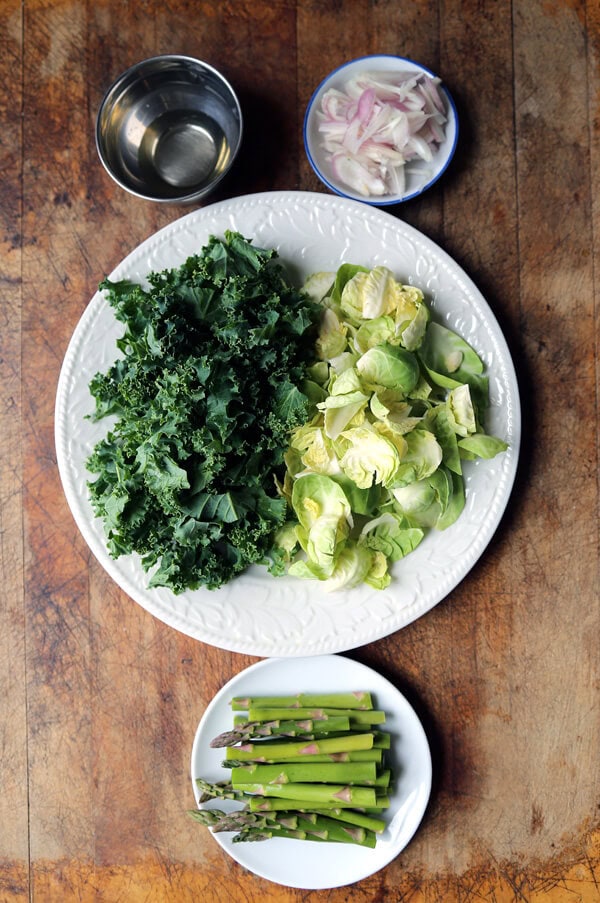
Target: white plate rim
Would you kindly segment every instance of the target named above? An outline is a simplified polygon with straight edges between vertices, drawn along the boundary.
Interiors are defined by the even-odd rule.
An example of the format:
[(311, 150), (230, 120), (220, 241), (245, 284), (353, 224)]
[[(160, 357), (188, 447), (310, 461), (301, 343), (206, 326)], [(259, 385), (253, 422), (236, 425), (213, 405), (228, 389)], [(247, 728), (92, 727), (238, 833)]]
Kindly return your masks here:
[[(137, 268), (140, 279), (150, 268), (142, 262), (162, 252), (166, 243), (188, 240), (191, 235), (223, 230), (224, 223), (235, 226), (259, 216), (265, 231), (289, 228), (293, 239), (295, 224), (288, 212), (293, 209), (317, 224), (334, 221), (340, 233), (333, 241), (348, 255), (353, 244), (346, 233), (360, 223), (361, 234), (379, 246), (384, 238), (384, 261), (388, 242), (395, 248), (403, 243), (417, 254), (423, 272), (413, 274), (418, 285), (427, 277), (441, 298), (449, 285), (464, 306), (465, 317), (475, 319), (480, 336), (489, 341), (499, 386), (510, 447), (498, 465), (482, 461), (483, 469), (472, 469), (473, 484), (483, 476), (494, 484), (492, 505), (476, 519), (476, 534), (456, 561), (449, 552), (439, 564), (441, 579), (432, 587), (394, 582), (388, 591), (372, 591), (356, 610), (359, 590), (353, 590), (349, 609), (340, 616), (346, 594), (333, 594), (322, 601), (319, 588), (291, 578), (244, 575), (227, 587), (227, 606), (242, 590), (253, 595), (253, 604), (265, 605), (255, 636), (237, 631), (234, 622), (224, 623), (223, 593), (201, 590), (178, 597), (168, 591), (145, 589), (146, 578), (134, 558), (111, 560), (81, 482), (82, 450), (73, 439), (73, 432), (83, 427), (76, 417), (76, 393), (81, 391), (82, 357), (91, 353), (90, 334), (103, 317), (114, 318), (105, 299), (97, 292), (88, 304), (75, 329), (65, 355), (58, 382), (56, 398), (55, 435), (58, 468), (65, 495), (74, 518), (92, 553), (123, 591), (160, 620), (194, 638), (231, 651), (260, 656), (299, 656), (341, 652), (379, 639), (411, 623), (444, 599), (467, 574), (489, 543), (505, 511), (515, 478), (520, 444), (520, 404), (515, 371), (506, 341), (487, 302), (467, 275), (439, 246), (409, 225), (382, 210), (340, 197), (316, 193), (287, 191), (246, 195), (193, 211), (155, 233), (131, 251), (109, 276), (122, 279)], [(281, 624), (283, 602), (293, 585), (294, 596), (302, 600)], [(432, 539), (428, 539), (400, 565), (406, 572)], [(320, 234), (317, 227), (315, 241), (327, 246), (330, 236)], [(277, 606), (269, 607), (273, 593), (278, 592)], [(323, 621), (316, 636), (314, 624), (319, 617)], [(306, 266), (308, 253), (303, 252), (301, 263)], [(464, 534), (465, 517), (463, 513), (460, 527)], [(443, 535), (445, 544), (452, 528)], [(256, 621), (255, 610), (247, 616)], [(473, 491), (473, 509), (477, 497)]]
[[(342, 845), (314, 844), (305, 841), (281, 840), (256, 844), (233, 844), (229, 834), (211, 834), (220, 847), (238, 863), (258, 876), (282, 885), (310, 890), (320, 890), (353, 884), (383, 869), (407, 847), (422, 822), (428, 806), (432, 787), (432, 757), (425, 730), (413, 707), (391, 681), (372, 668), (347, 657), (336, 654), (306, 658), (287, 659), (277, 658), (264, 659), (239, 672), (219, 690), (207, 707), (197, 727), (192, 747), (190, 770), (194, 800), (200, 808), (237, 808), (236, 804), (219, 801), (199, 804), (195, 778), (203, 777), (207, 780), (224, 780), (228, 773), (220, 764), (224, 751), (208, 749), (209, 740), (232, 725), (232, 715), (229, 701), (233, 696), (271, 693), (274, 686), (282, 693), (352, 690), (367, 690), (372, 692), (376, 708), (385, 708), (388, 717), (385, 727), (392, 735), (392, 747), (400, 765), (397, 786), (391, 794), (391, 805), (386, 816), (388, 826), (373, 849)], [(199, 824), (199, 830), (208, 830)]]

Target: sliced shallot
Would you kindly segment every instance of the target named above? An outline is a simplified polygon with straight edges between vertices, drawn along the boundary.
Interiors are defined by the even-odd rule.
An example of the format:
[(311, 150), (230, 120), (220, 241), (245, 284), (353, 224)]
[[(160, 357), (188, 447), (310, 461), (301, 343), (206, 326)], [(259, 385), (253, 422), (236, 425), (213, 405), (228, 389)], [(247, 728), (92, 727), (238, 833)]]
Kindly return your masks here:
[(446, 118), (443, 98), (439, 89), (440, 79), (421, 73), (367, 72), (350, 79), (343, 90), (330, 89), (322, 96), (319, 128), (335, 177), (364, 197), (403, 194), (405, 187), (405, 164), (409, 161), (432, 161), (434, 154), (444, 138)]

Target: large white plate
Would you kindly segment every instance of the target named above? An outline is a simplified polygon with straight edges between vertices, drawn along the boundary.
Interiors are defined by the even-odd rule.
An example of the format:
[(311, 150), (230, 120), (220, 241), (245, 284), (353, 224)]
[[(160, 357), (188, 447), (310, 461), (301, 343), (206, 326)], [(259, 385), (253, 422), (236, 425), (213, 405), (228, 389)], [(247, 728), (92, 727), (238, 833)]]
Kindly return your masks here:
[(280, 839), (257, 843), (233, 844), (231, 834), (217, 833), (213, 835), (222, 848), (240, 864), (259, 876), (287, 886), (309, 889), (322, 889), (350, 884), (363, 879), (387, 865), (407, 846), (422, 820), (430, 795), (432, 776), (431, 756), (426, 735), (416, 713), (401, 693), (386, 679), (368, 667), (341, 656), (330, 655), (309, 658), (263, 660), (243, 671), (223, 687), (208, 706), (195, 735), (191, 760), (191, 776), (196, 802), (201, 808), (238, 809), (237, 803), (219, 800), (199, 805), (195, 779), (200, 777), (211, 782), (226, 780), (228, 772), (222, 767), (223, 750), (209, 748), (210, 741), (221, 732), (231, 729), (233, 715), (229, 702), (235, 696), (366, 690), (372, 693), (375, 707), (386, 712), (385, 730), (393, 736), (389, 760), (395, 776), (395, 784), (390, 793), (390, 807), (386, 814), (387, 828), (378, 837), (375, 849), (339, 844), (318, 844), (297, 840)]
[(323, 593), (315, 581), (270, 577), (264, 569), (254, 568), (217, 591), (200, 590), (177, 595), (166, 589), (147, 589), (147, 577), (135, 555), (113, 560), (107, 553), (102, 522), (94, 516), (88, 499), (86, 461), (96, 442), (106, 434), (106, 425), (84, 419), (94, 408), (87, 384), (98, 371), (106, 371), (116, 356), (115, 339), (123, 332), (104, 297), (95, 293), (77, 326), (66, 353), (58, 384), (55, 422), (58, 465), (66, 497), (78, 527), (98, 561), (129, 596), (162, 621), (192, 637), (221, 648), (262, 657), (313, 655), (344, 651), (384, 637), (414, 621), (446, 597), (477, 562), (499, 524), (509, 498), (516, 471), (520, 438), (520, 407), (516, 377), (507, 345), (491, 309), (473, 283), (448, 255), (425, 236), (388, 213), (354, 201), (316, 193), (274, 192), (244, 196), (194, 211), (151, 236), (122, 261), (110, 278), (143, 281), (149, 272), (181, 264), (191, 254), (198, 253), (211, 234), (222, 235), (225, 229), (237, 230), (260, 246), (276, 248), (291, 278), (298, 281), (317, 270), (334, 270), (343, 262), (389, 266), (401, 280), (418, 284), (426, 293), (435, 316), (470, 342), (482, 357), (489, 371), (491, 406), (487, 422), (488, 431), (508, 441), (510, 449), (493, 460), (466, 464), (467, 505), (457, 523), (442, 533), (431, 533), (412, 554), (395, 566), (393, 583), (383, 592), (364, 587), (333, 594)]

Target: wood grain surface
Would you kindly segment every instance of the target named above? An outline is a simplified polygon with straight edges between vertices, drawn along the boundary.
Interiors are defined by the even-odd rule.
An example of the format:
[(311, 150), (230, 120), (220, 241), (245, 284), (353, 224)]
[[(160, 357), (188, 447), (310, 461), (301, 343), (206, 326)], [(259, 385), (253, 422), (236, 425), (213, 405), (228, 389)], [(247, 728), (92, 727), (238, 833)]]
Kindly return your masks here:
[[(600, 900), (598, 357), (597, 283), (600, 270), (600, 8), (596, 0), (352, 0), (224, 0), (0, 0), (0, 712), (0, 901), (124, 901), (351, 901), (587, 903)], [(188, 757), (197, 724), (215, 691), (255, 659), (200, 644), (161, 624), (123, 594), (92, 558), (69, 512), (58, 477), (53, 435), (56, 383), (69, 338), (98, 283), (138, 243), (188, 210), (136, 200), (111, 183), (95, 155), (94, 122), (100, 99), (111, 81), (129, 64), (163, 51), (200, 57), (220, 69), (238, 90), (247, 126), (242, 158), (212, 200), (271, 189), (324, 190), (310, 169), (302, 147), (302, 113), (315, 86), (332, 68), (353, 57), (375, 52), (408, 55), (440, 73), (457, 101), (461, 127), (456, 157), (441, 181), (424, 196), (390, 211), (437, 241), (471, 275), (497, 315), (516, 363), (522, 398), (525, 435), (515, 489), (500, 527), (480, 561), (449, 597), (407, 629), (348, 654), (386, 674), (407, 697), (423, 719), (434, 754), (434, 789), (425, 820), (412, 842), (387, 868), (352, 887), (314, 893), (283, 888), (245, 872), (185, 813), (192, 805)]]

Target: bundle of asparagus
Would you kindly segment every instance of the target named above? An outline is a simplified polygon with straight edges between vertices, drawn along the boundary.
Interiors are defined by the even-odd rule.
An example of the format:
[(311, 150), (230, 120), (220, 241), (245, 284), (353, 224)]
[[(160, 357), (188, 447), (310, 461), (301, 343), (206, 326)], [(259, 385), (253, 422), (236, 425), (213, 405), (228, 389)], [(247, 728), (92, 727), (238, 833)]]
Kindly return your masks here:
[(230, 778), (214, 784), (197, 777), (200, 803), (215, 799), (235, 800), (244, 804), (242, 808), (230, 813), (217, 809), (190, 810), (190, 816), (215, 831), (235, 832), (234, 842), (257, 841), (276, 837), (358, 844), (372, 848), (385, 827), (384, 812), (389, 806), (391, 771), (385, 760), (385, 752), (390, 749), (391, 736), (379, 728), (385, 721), (385, 712), (375, 709), (370, 692), (358, 691), (286, 696), (234, 697), (230, 704), (234, 714), (232, 729), (214, 738), (210, 747), (225, 749), (224, 767), (230, 770)]

